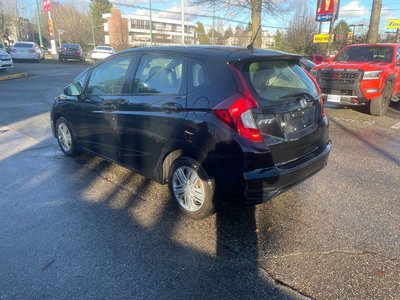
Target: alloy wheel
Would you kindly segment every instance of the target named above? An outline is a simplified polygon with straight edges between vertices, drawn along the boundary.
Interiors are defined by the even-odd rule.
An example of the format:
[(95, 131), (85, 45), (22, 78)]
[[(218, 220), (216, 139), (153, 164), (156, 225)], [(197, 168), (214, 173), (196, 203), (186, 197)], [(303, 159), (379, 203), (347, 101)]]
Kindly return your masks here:
[(58, 138), (60, 145), (65, 152), (70, 152), (72, 148), (72, 139), (71, 134), (66, 124), (62, 123), (60, 123), (57, 130)]

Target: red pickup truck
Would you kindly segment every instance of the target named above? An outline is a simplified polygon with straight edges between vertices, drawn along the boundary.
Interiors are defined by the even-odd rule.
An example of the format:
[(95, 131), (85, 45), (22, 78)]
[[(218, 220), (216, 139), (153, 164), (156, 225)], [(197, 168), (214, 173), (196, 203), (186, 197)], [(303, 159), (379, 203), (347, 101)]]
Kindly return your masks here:
[(321, 89), (325, 101), (348, 105), (369, 105), (370, 114), (378, 116), (386, 114), (390, 101), (400, 101), (400, 44), (358, 44), (345, 47), (332, 59), (331, 57), (326, 63), (315, 66), (309, 73), (315, 77)]

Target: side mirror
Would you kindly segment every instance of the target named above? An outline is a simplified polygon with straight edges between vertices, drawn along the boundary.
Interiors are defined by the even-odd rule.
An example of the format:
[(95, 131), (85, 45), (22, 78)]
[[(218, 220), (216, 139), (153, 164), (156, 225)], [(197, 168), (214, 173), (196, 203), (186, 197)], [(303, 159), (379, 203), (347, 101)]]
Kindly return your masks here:
[(333, 61), (333, 58), (332, 57), (328, 57), (326, 60), (327, 63), (329, 63)]
[(82, 95), (82, 88), (80, 84), (81, 83), (73, 83), (64, 88), (64, 95), (69, 96), (71, 96), (78, 97)]
[(400, 65), (400, 59), (397, 60), (397, 65)]

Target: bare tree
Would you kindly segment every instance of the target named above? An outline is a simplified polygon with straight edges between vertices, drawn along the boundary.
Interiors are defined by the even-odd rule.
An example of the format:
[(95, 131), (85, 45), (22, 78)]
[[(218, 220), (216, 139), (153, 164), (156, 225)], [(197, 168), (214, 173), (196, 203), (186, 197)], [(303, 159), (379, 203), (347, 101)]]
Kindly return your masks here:
[[(51, 15), (53, 22), (53, 30), (55, 38), (62, 42), (69, 42), (78, 43), (85, 46), (91, 43), (92, 39), (90, 18), (88, 10), (86, 9), (87, 5), (84, 5), (83, 1), (72, 0), (68, 0), (61, 3), (54, 2), (52, 5)], [(48, 39), (50, 39), (48, 20), (47, 16), (43, 14), (42, 21), (42, 27), (43, 35)]]
[[(283, 12), (285, 8), (288, 3), (287, 1), (273, 0), (191, 0), (194, 5), (216, 5), (217, 7), (226, 11), (229, 13), (243, 13), (243, 9), (244, 10), (251, 12), (252, 38), (254, 38), (257, 32), (261, 25), (262, 16), (262, 12), (274, 15), (279, 15)], [(262, 41), (261, 29), (255, 38), (254, 47), (261, 47)]]
[(381, 11), (382, 5), (382, 0), (373, 0), (371, 15), (370, 20), (370, 24), (368, 33), (367, 38), (367, 43), (376, 43), (377, 41), (379, 29), (379, 24)]
[(289, 25), (290, 28), (288, 29), (283, 43), (286, 50), (291, 51), (298, 53), (302, 53), (311, 52), (314, 47), (313, 42), (313, 36), (316, 31), (317, 33), (317, 26), (314, 14), (311, 10), (307, 5), (297, 5), (295, 14)]

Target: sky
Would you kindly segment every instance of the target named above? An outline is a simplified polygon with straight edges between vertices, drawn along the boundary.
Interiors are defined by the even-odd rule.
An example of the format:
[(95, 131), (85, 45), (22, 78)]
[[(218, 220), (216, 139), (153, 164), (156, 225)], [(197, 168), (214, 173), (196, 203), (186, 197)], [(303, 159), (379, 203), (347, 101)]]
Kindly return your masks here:
[[(364, 26), (360, 26), (355, 30), (362, 31), (367, 31), (369, 22), (372, 4), (372, 0), (341, 0), (339, 11), (339, 20), (343, 19), (349, 24), (364, 24)], [(307, 5), (313, 14), (315, 15), (317, 0), (274, 0), (290, 3), (288, 10), (285, 14), (278, 16), (264, 15), (262, 21), (263, 26), (270, 26), (264, 28), (274, 33), (278, 27), (288, 27), (288, 21), (294, 17), (296, 5)], [(154, 16), (168, 17), (173, 18), (180, 19), (181, 5), (181, 0), (151, 0), (152, 7)], [(185, 4), (185, 11), (187, 19), (194, 22), (199, 21), (207, 25), (212, 25), (212, 7), (200, 7), (188, 4), (190, 1), (184, 0)], [(388, 19), (400, 19), (400, 0), (383, 0), (383, 5), (381, 15), (381, 20), (380, 33), (387, 31), (386, 26)], [(233, 28), (238, 24), (244, 26), (250, 19), (250, 13), (242, 10), (240, 13), (231, 13), (217, 8), (216, 15), (226, 19), (222, 21), (225, 25), (232, 25)], [(121, 7), (124, 13), (131, 13), (148, 14), (148, 9), (150, 0), (110, 0), (121, 3), (133, 4), (137, 7)], [(324, 23), (321, 31), (328, 31), (328, 23)], [(207, 18), (196, 16), (191, 16), (188, 14), (205, 15), (211, 16)], [(163, 11), (175, 12), (176, 13), (169, 13)], [(157, 10), (164, 10), (158, 13)], [(238, 22), (230, 21), (227, 20), (235, 20)]]

